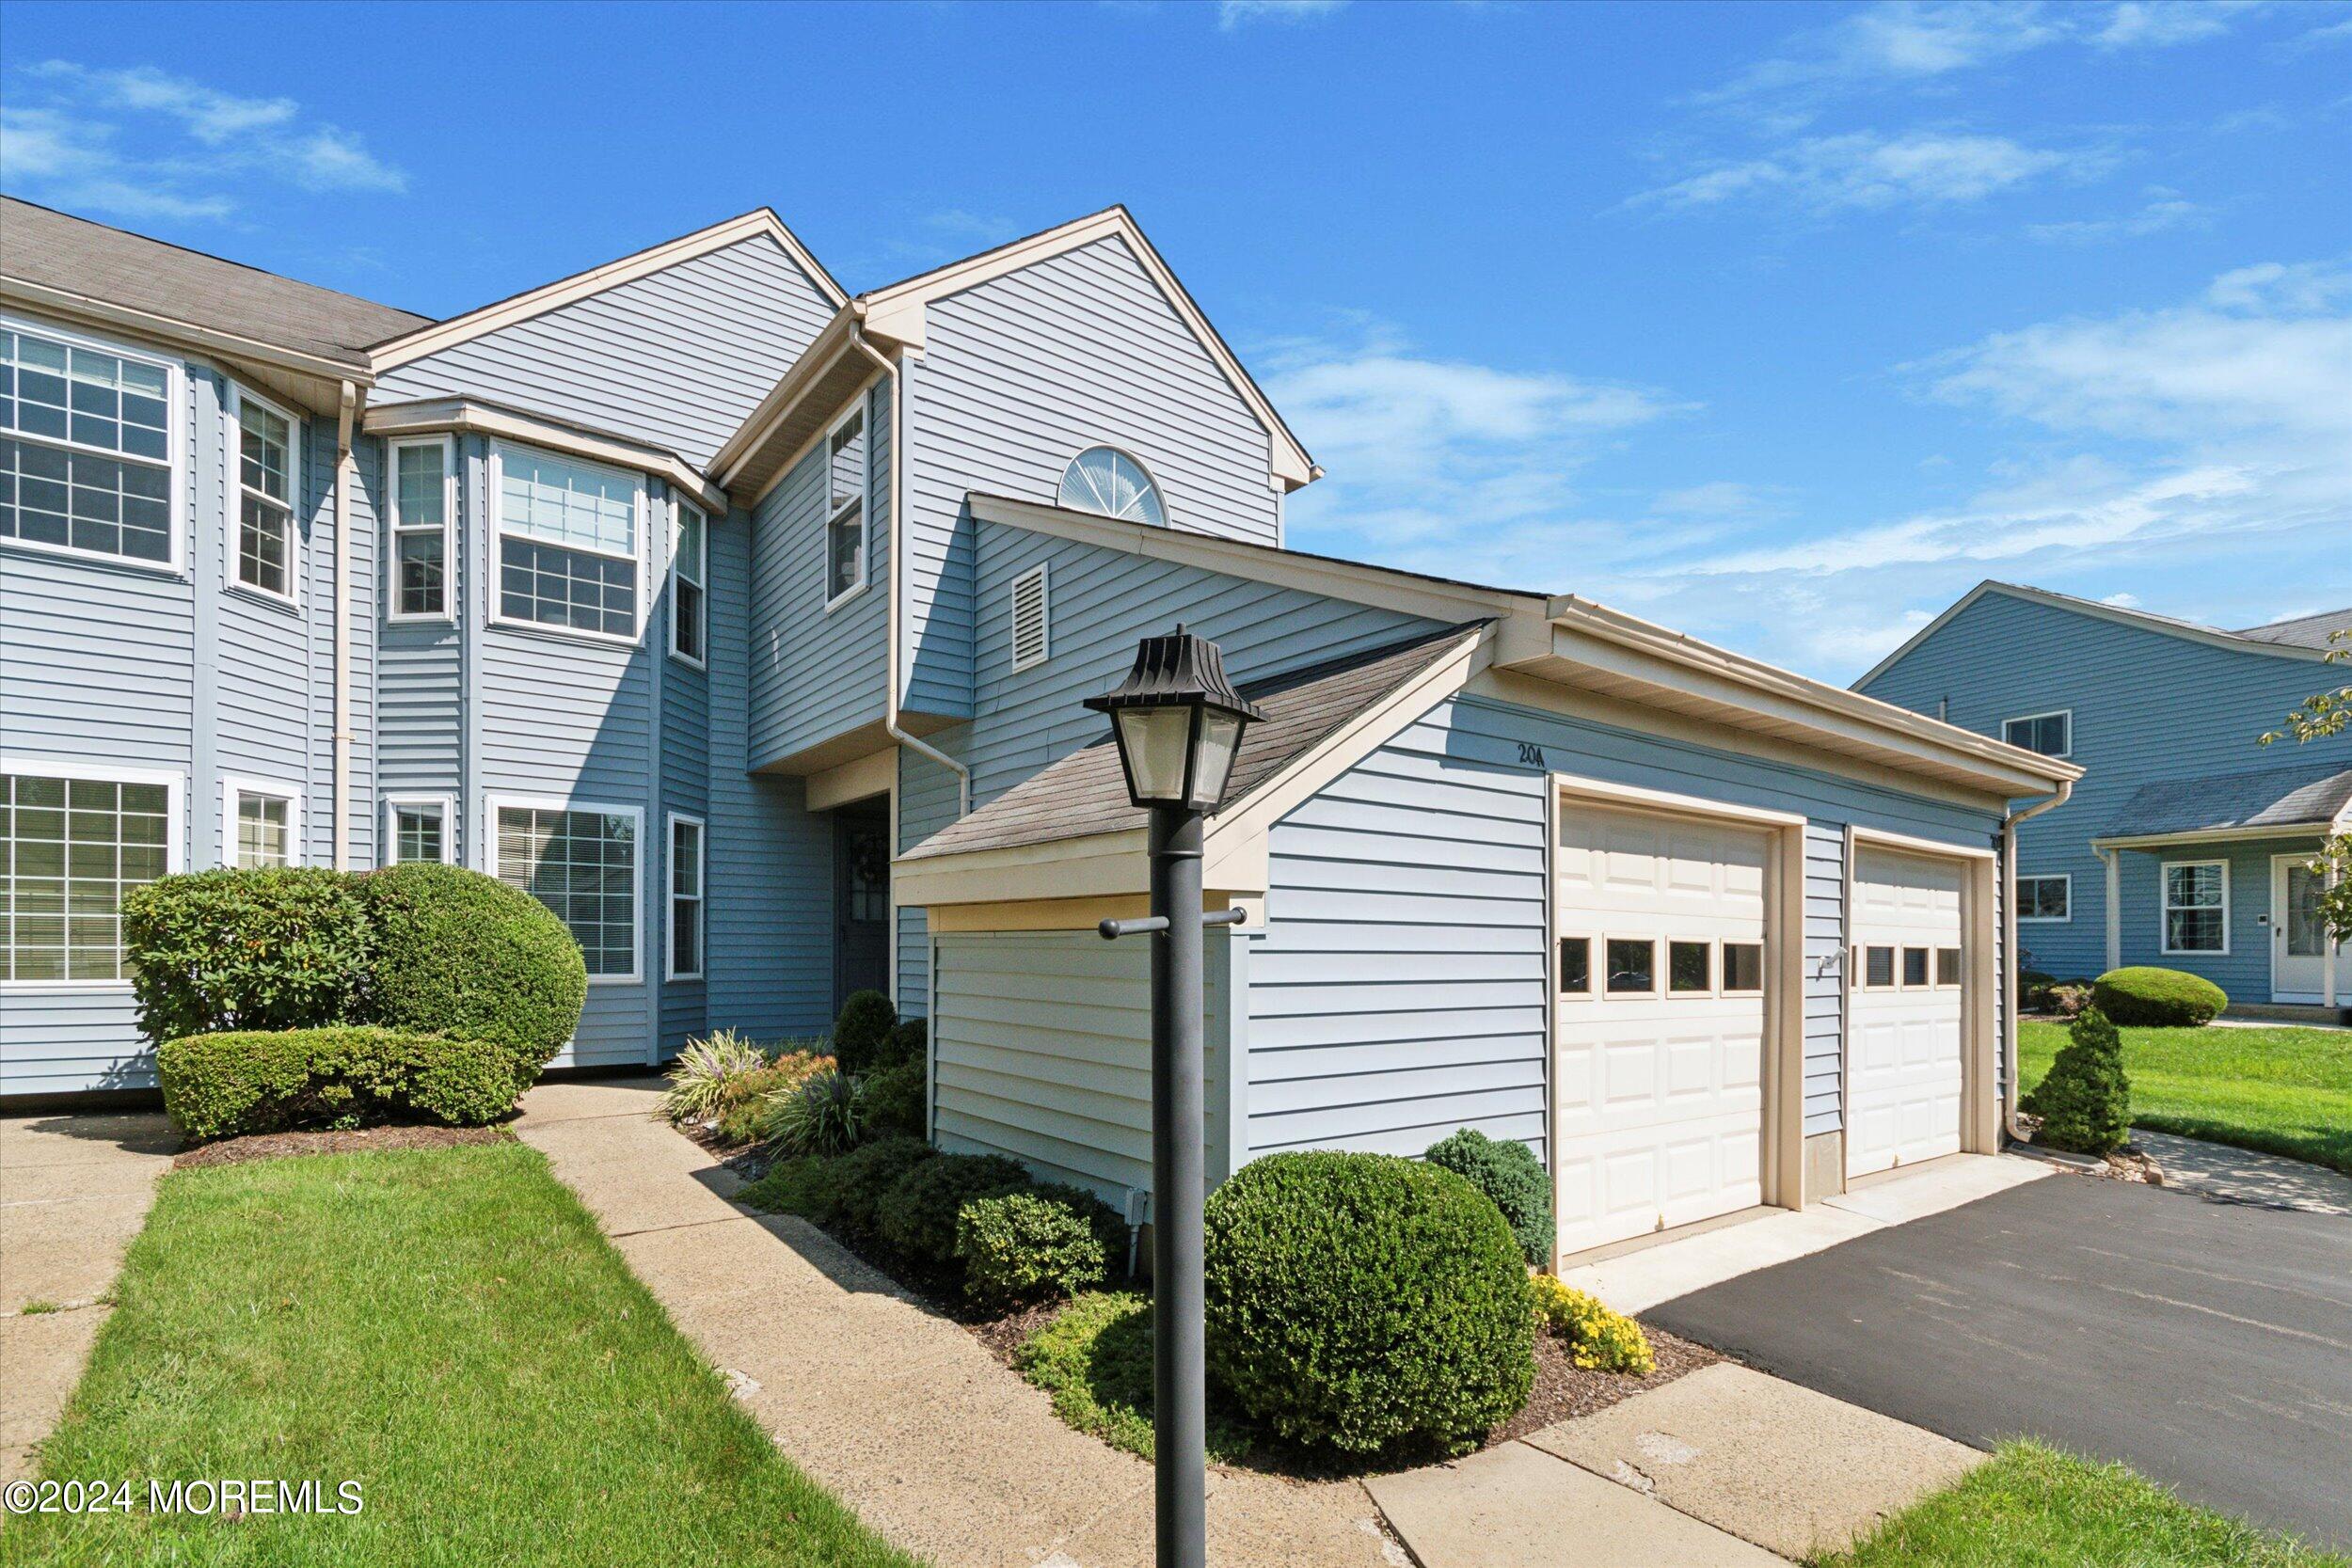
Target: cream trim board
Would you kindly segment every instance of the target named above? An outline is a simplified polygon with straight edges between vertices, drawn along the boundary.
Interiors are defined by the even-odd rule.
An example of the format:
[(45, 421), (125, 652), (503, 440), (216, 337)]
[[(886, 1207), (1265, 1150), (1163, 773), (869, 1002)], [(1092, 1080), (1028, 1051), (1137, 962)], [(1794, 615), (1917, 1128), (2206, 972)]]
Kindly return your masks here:
[(885, 748), (804, 777), (804, 808), (810, 812), (828, 811), (854, 801), (883, 795), (895, 789), (898, 779), (898, 753), (896, 748)]
[(1807, 819), (1801, 815), (1631, 785), (1555, 770), (1549, 776), (1554, 792), (1606, 805), (1623, 806), (1658, 814), (1723, 820), (1768, 829), (1802, 828)]
[(2071, 924), (2073, 919), (2072, 873), (2043, 873), (2017, 872), (2012, 879), (2012, 892), (2024, 883), (2054, 880), (2065, 885), (2067, 913), (2061, 916), (2042, 916), (2022, 912), (2027, 904), (2021, 895), (2017, 895), (2020, 911), (2016, 917), (2017, 925), (2055, 925)]
[[(386, 619), (390, 624), (453, 623), (457, 617), (456, 594), (458, 548), (458, 483), (454, 437), (449, 434), (395, 437), (386, 441), (382, 478), (388, 546), (385, 559)], [(437, 446), (442, 453), (443, 517), (441, 528), (443, 546), (442, 609), (437, 612), (405, 612), (399, 608), (401, 593), (399, 542), (403, 533), (424, 533), (429, 528), (405, 525), (400, 516), (399, 454), (405, 450)]]
[(2201, 830), (2171, 833), (2104, 836), (2088, 841), (2093, 849), (2182, 847), (2245, 841), (2287, 839), (2312, 834), (2315, 840), (2340, 829), (2345, 819), (2340, 817), (2335, 825), (2314, 822), (2249, 827)]
[[(746, 511), (755, 511), (810, 453), (828, 439), (834, 419), (830, 415), (780, 462), (744, 503)], [(845, 408), (852, 404), (865, 404), (873, 389), (884, 379), (885, 372), (877, 368), (866, 375), (853, 389), (839, 399), (839, 406)], [(749, 460), (748, 452), (728, 474), (728, 483)], [(795, 407), (787, 407), (778, 414), (779, 420), (792, 413)], [(847, 347), (835, 358), (846, 358), (850, 351)]]
[(710, 471), (722, 484), (732, 484), (752, 452), (765, 444), (774, 430), (812, 391), (829, 367), (850, 352), (850, 345), (861, 321), (856, 309), (844, 306), (832, 316), (710, 460)]
[[(2158, 892), (2159, 953), (2168, 957), (2230, 957), (2232, 950), (2231, 912), (2233, 893), (2230, 862), (2226, 859), (2205, 858), (2164, 861), (2160, 863)], [(2211, 948), (2182, 948), (2171, 945), (2169, 914), (2177, 910), (2185, 911), (2215, 908), (2210, 905), (2174, 905), (2171, 900), (2171, 874), (2174, 869), (2214, 867), (2219, 870), (2221, 945)]]
[(838, 284), (803, 245), (771, 209), (761, 208), (373, 345), (367, 356), (376, 375), (482, 336), (762, 234), (775, 241), (837, 309), (849, 301)]
[(727, 494), (673, 451), (459, 396), (371, 405), (360, 419), (363, 432), (388, 437), (412, 433), (441, 432), (474, 435), (536, 448), (603, 466), (659, 477), (693, 499), (712, 515), (724, 516), (728, 509)]
[(450, 794), (392, 792), (385, 795), (383, 834), (379, 847), (378, 863), (387, 866), (400, 863), (397, 859), (397, 818), (400, 811), (430, 807), (439, 812), (442, 826), (440, 863), (455, 863), (455, 842), (458, 820), (454, 798)]
[(1868, 847), (1935, 858), (1997, 861), (1997, 852), (1990, 847), (1959, 845), (1855, 824), (1851, 828), (1852, 838)]
[(301, 784), (275, 779), (230, 775), (222, 777), (222, 833), (219, 861), (223, 867), (240, 867), (238, 833), (241, 801), (246, 798), (281, 801), (287, 805), (287, 856), (284, 865), (294, 867), (308, 864), (304, 838), (307, 797)]
[[(178, 875), (187, 868), (188, 818), (186, 814), (188, 775), (184, 770), (144, 768), (83, 757), (59, 758), (21, 754), (0, 755), (0, 774), (160, 786), (166, 790), (166, 873)], [(114, 991), (128, 993), (132, 983), (127, 977), (115, 979), (53, 980), (0, 980), (0, 993), (14, 994), (74, 993)]]
[(644, 832), (644, 810), (643, 806), (563, 797), (496, 791), (484, 794), (481, 860), (488, 876), (501, 878), (499, 816), (502, 809), (590, 813), (628, 817), (632, 826), (631, 968), (626, 974), (587, 974), (590, 987), (643, 984), (644, 976), (644, 954), (648, 884), (648, 858)]

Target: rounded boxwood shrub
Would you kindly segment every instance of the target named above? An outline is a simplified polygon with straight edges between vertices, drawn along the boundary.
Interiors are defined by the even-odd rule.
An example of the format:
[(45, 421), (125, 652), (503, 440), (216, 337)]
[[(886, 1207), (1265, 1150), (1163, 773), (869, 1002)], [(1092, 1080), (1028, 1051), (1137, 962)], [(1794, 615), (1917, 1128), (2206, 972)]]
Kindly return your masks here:
[(2133, 1026), (2203, 1026), (2221, 1011), (2229, 1000), (2221, 988), (2203, 977), (2175, 970), (2150, 966), (2133, 966), (2112, 970), (2099, 976), (2091, 986), (2091, 1003), (2116, 1024)]
[(831, 1050), (844, 1073), (861, 1075), (881, 1065), (898, 1020), (895, 1006), (882, 992), (869, 990), (854, 992), (843, 1003), (833, 1030)]
[(494, 1041), (517, 1053), (534, 1075), (576, 1032), (586, 994), (586, 971), (580, 949), (566, 927), (536, 899), (488, 876), (445, 863), (409, 863), (369, 873), (357, 883), (375, 930), (376, 954), (373, 978), (375, 1019), (390, 1027)]
[(1468, 1180), (1439, 1166), (1395, 1157), (1331, 1151), (1275, 1154), (1248, 1164), (1209, 1196), (1206, 1218), (1206, 1329), (1210, 1370), (1248, 1413), (1293, 1443), (1359, 1455), (1415, 1451), (1463, 1453), (1523, 1406), (1533, 1384), (1535, 1305), (1518, 1244), (1497, 1207)]
[(955, 1253), (965, 1268), (965, 1293), (975, 1301), (993, 1307), (1009, 1307), (1069, 1295), (1104, 1284), (1108, 1275), (1104, 1243), (1085, 1213), (1058, 1200), (1025, 1189), (965, 1202), (958, 1215)]
[(218, 869), (168, 876), (131, 891), (122, 900), (122, 935), (143, 1032), (154, 1042), (227, 1030), (285, 1030), (347, 1022), (363, 1006), (374, 941), (367, 912), (347, 874), (325, 868)]
[(352, 1127), (388, 1121), (422, 1121), (463, 1126), (482, 1125), (511, 1112), (529, 1080), (516, 1074), (512, 1048), (493, 1042), (443, 1037), (369, 1025), (270, 1032), (241, 1031), (192, 1036), (167, 1041), (157, 1053), (157, 1073), (167, 1115), (183, 1135), (200, 1140), (307, 1127)]
[(1550, 1180), (1532, 1149), (1518, 1141), (1495, 1141), (1475, 1129), (1465, 1128), (1428, 1148), (1423, 1159), (1464, 1177), (1494, 1202), (1510, 1227), (1527, 1263), (1540, 1267), (1550, 1265), (1555, 1232)]
[(884, 1137), (824, 1164), (822, 1175), (823, 1196), (811, 1217), (853, 1238), (868, 1238), (877, 1234), (882, 1207), (899, 1179), (917, 1166), (938, 1158), (938, 1151), (920, 1139), (907, 1136)]
[(878, 1217), (878, 1233), (884, 1242), (917, 1262), (944, 1269), (955, 1266), (958, 1220), (965, 1203), (1028, 1186), (1027, 1173), (1018, 1162), (1001, 1155), (943, 1154), (917, 1164), (899, 1178), (882, 1197)]

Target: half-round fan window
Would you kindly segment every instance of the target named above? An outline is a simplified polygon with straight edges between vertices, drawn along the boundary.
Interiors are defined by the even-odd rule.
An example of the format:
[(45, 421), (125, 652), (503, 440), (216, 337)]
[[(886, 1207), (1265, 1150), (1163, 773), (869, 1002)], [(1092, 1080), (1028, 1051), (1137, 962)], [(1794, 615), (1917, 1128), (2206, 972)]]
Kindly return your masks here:
[(1166, 526), (1162, 499), (1153, 481), (1137, 461), (1124, 452), (1107, 446), (1096, 446), (1082, 452), (1068, 466), (1059, 486), (1058, 500), (1062, 506), (1157, 526)]

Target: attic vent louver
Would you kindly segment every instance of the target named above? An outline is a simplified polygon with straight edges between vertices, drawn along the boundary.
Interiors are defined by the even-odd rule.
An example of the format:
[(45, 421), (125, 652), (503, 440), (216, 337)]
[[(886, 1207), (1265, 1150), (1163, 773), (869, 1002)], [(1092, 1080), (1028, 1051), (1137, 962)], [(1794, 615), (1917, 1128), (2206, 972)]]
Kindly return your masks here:
[(1022, 574), (1013, 583), (1011, 591), (1012, 629), (1011, 634), (1012, 668), (1016, 673), (1041, 663), (1049, 657), (1049, 601), (1047, 566), (1041, 563)]

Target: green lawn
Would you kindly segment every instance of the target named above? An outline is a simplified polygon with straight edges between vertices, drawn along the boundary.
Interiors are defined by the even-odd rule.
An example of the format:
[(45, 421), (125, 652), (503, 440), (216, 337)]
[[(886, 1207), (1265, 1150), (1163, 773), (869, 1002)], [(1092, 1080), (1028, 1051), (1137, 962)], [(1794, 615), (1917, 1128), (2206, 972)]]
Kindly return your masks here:
[(2352, 1568), (2352, 1560), (2306, 1548), (2185, 1502), (2123, 1466), (2089, 1462), (2038, 1444), (2013, 1441), (1958, 1485), (1894, 1516), (1849, 1552), (1813, 1559), (1816, 1568)]
[(85, 1480), (229, 1478), (361, 1482), (365, 1511), (355, 1516), (21, 1518), (0, 1523), (0, 1561), (124, 1564), (435, 1564), (437, 1568), (566, 1562), (610, 1565), (909, 1565), (786, 1460), (691, 1348), (535, 1150), (513, 1143), (431, 1151), (304, 1157), (169, 1175), (117, 1286), (117, 1306), (63, 1422), (43, 1449), (43, 1476)]
[[(2310, 1161), (2352, 1174), (2352, 1032), (2283, 1027), (2208, 1028), (2125, 1028), (2122, 1030), (2135, 1125)], [(2026, 1020), (2021, 1039), (2024, 1087), (2037, 1085), (2067, 1037), (2063, 1024)]]

